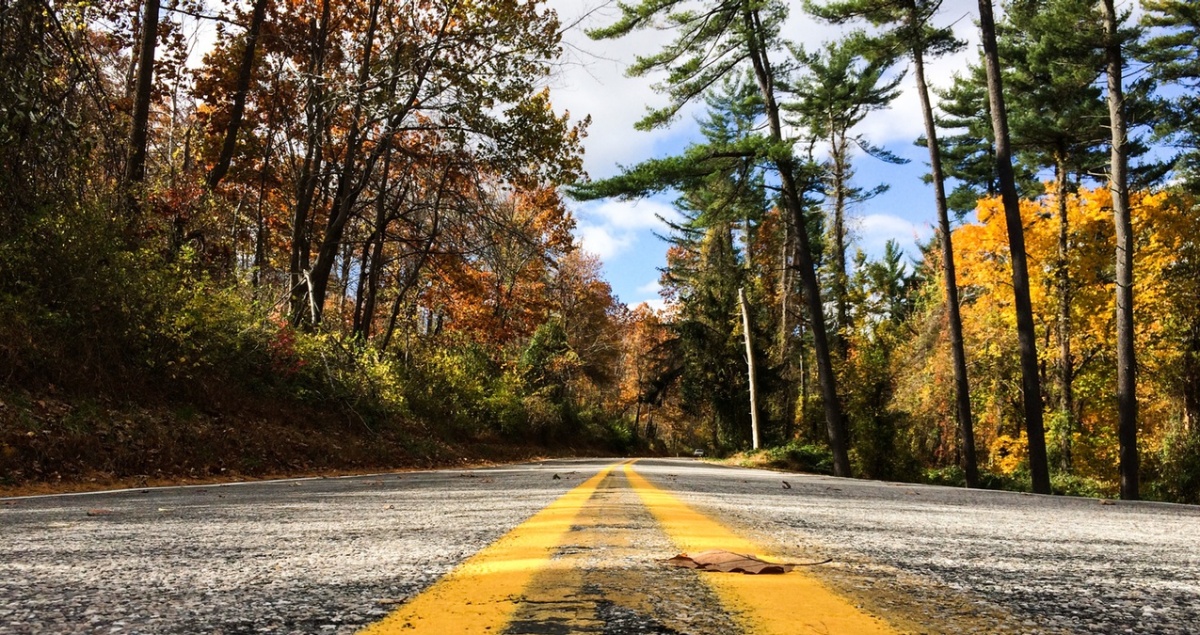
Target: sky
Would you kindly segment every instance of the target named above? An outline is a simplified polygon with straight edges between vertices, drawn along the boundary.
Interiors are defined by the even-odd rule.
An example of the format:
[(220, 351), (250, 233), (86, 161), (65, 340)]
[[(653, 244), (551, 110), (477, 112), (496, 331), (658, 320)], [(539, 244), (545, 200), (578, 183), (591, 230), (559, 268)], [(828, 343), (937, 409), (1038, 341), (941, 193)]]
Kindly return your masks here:
[[(565, 25), (579, 23), (564, 34), (564, 60), (550, 81), (554, 107), (571, 112), (572, 118), (593, 117), (585, 146), (585, 169), (593, 180), (618, 174), (621, 166), (630, 166), (647, 159), (672, 155), (700, 137), (696, 117), (703, 112), (698, 108), (685, 113), (669, 128), (644, 133), (632, 127), (650, 105), (661, 106), (666, 100), (652, 89), (654, 78), (627, 78), (624, 71), (637, 55), (651, 54), (672, 37), (670, 33), (643, 30), (620, 40), (590, 41), (583, 29), (610, 24), (620, 15), (614, 4), (603, 0), (548, 0)], [(916, 254), (915, 243), (930, 238), (936, 218), (932, 189), (920, 180), (927, 171), (927, 150), (912, 143), (924, 132), (919, 103), (910, 74), (902, 81), (903, 92), (888, 110), (871, 114), (856, 130), (873, 143), (911, 161), (906, 166), (889, 165), (859, 154), (855, 159), (855, 185), (867, 188), (886, 182), (891, 190), (850, 210), (856, 244), (869, 254), (880, 254), (887, 239), (895, 239), (910, 257)], [(568, 202), (577, 222), (575, 235), (582, 248), (602, 258), (606, 277), (618, 298), (631, 306), (644, 302), (661, 307), (658, 291), (659, 270), (665, 263), (666, 244), (654, 235), (666, 232), (660, 217), (675, 217), (671, 195), (638, 201), (603, 200), (584, 203)], [(961, 53), (932, 61), (926, 74), (933, 87), (948, 87), (954, 72), (965, 68), (968, 61), (977, 58), (977, 0), (945, 0), (936, 24), (952, 25), (958, 37), (972, 44)], [(802, 13), (799, 2), (794, 3), (783, 37), (812, 49), (838, 38), (840, 28), (818, 23)]]

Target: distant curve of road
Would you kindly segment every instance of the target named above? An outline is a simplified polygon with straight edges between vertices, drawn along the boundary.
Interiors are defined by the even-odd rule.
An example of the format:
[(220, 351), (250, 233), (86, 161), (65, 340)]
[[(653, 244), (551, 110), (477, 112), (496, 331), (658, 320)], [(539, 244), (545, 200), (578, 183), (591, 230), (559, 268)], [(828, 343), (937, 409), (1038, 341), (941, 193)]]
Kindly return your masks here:
[[(472, 469), (0, 499), (0, 635), (42, 633), (353, 634), (488, 632), (512, 635), (562, 633), (957, 633), (1200, 633), (1200, 507), (1091, 500), (877, 482), (724, 467), (686, 459), (585, 459)], [(668, 566), (671, 555), (717, 547), (805, 565), (779, 577), (702, 572)]]

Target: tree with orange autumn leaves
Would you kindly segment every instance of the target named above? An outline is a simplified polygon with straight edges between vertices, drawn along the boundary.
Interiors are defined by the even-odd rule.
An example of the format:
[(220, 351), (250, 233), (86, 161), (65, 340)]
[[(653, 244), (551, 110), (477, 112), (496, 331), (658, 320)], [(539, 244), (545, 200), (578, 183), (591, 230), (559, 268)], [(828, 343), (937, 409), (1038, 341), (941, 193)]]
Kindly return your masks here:
[[(590, 441), (623, 451), (738, 450), (748, 443), (747, 351), (758, 363), (764, 439), (790, 453), (827, 457), (841, 473), (955, 483), (960, 449), (939, 251), (926, 248), (913, 272), (896, 249), (854, 256), (845, 276), (846, 356), (829, 356), (820, 273), (831, 257), (819, 204), (821, 168), (778, 116), (791, 61), (758, 69), (733, 102), (748, 117), (721, 144), (657, 166), (706, 218), (681, 225), (668, 257), (665, 311), (626, 307), (614, 296), (597, 259), (580, 251), (559, 187), (583, 179), (581, 153), (587, 122), (556, 109), (545, 78), (559, 57), (561, 23), (543, 1), (317, 0), (15, 2), (0, 13), (0, 187), (0, 392), (44, 391), (168, 400), (217, 408), (224, 398), (318, 408), (321, 426), (348, 419), (357, 434), (401, 428), (408, 439)], [(1055, 491), (1116, 493), (1120, 445), (1117, 419), (1112, 197), (1077, 182), (1021, 203), (1043, 401), (1071, 412), (1046, 408)], [(1200, 246), (1193, 234), (1195, 170), (1187, 155), (1172, 185), (1132, 193), (1140, 453), (1148, 496), (1183, 501), (1200, 500)], [(954, 230), (973, 417), (988, 485), (1029, 487), (1004, 213), (986, 198), (972, 221)], [(712, 35), (744, 38), (718, 69), (688, 67), (689, 53), (677, 47), (641, 64), (698, 71), (645, 124), (661, 124), (741, 61), (772, 62), (757, 35), (775, 36), (787, 3), (711, 2), (740, 29)], [(1170, 46), (1148, 57), (1152, 76), (1184, 89), (1164, 111), (1163, 134), (1195, 149), (1195, 73), (1188, 2), (1146, 2)], [(197, 68), (185, 64), (195, 28), (215, 24), (215, 42)], [(1070, 367), (1073, 398), (1059, 400), (1056, 367)], [(644, 23), (632, 12), (609, 36)], [(702, 175), (683, 168), (695, 159), (709, 167)], [(739, 319), (738, 290), (746, 294), (745, 322)], [(732, 191), (755, 195), (730, 207)]]
[[(1198, 243), (1192, 229), (1196, 203), (1190, 197), (1163, 192), (1135, 192), (1131, 197), (1136, 250), (1137, 346), (1143, 361), (1139, 374), (1140, 427), (1149, 469), (1161, 495), (1176, 495), (1197, 483), (1177, 484), (1161, 477), (1179, 468), (1195, 435), (1197, 375), (1194, 307), (1200, 291), (1195, 278)], [(1048, 447), (1060, 468), (1056, 483), (1075, 477), (1115, 485), (1119, 460), (1115, 400), (1115, 310), (1111, 197), (1106, 189), (1083, 189), (1066, 197), (1071, 249), (1067, 265), (1071, 276), (1072, 350), (1077, 372), (1075, 410), (1071, 417), (1048, 416)], [(954, 231), (955, 255), (960, 262), (966, 347), (975, 387), (972, 394), (984, 467), (993, 473), (1011, 475), (1024, 469), (1025, 447), (1021, 424), (1019, 375), (1011, 352), (1015, 346), (1014, 315), (1008, 284), (1005, 220), (996, 198), (981, 200), (975, 221)], [(954, 464), (954, 429), (949, 425), (952, 400), (949, 355), (941, 322), (944, 299), (934, 285), (924, 286), (925, 300), (898, 372), (897, 403), (915, 419), (912, 441), (929, 462)], [(1031, 298), (1040, 345), (1042, 372), (1053, 372), (1057, 353), (1052, 343), (1057, 329), (1058, 206), (1052, 183), (1046, 196), (1021, 203), (1031, 275)]]
[[(112, 285), (83, 284), (68, 303), (108, 314), (111, 327), (86, 348), (78, 372), (65, 362), (51, 372), (55, 385), (83, 384), (95, 365), (164, 377), (164, 381), (198, 380), (192, 390), (218, 385), (276, 386), (284, 399), (325, 400), (360, 417), (373, 411), (390, 426), (410, 420), (451, 421), (437, 434), (526, 434), (538, 419), (568, 438), (624, 436), (619, 382), (626, 312), (602, 278), (598, 261), (579, 252), (558, 186), (582, 178), (581, 153), (588, 120), (555, 109), (547, 75), (559, 58), (562, 24), (545, 2), (434, 0), (259, 0), (229, 3), (123, 0), (104, 6), (72, 2), (0, 11), (0, 30), (9, 35), (36, 26), (25, 46), (40, 57), (0, 44), (7, 66), (35, 78), (47, 72), (70, 80), (66, 94), (49, 85), (36, 86), (65, 108), (62, 122), (27, 140), (41, 144), (51, 129), (78, 130), (51, 161), (70, 174), (54, 197), (54, 232), (40, 256), (28, 205), (51, 191), (17, 171), (12, 186), (16, 208), (2, 218), (30, 262), (55, 262), (113, 280)], [(198, 67), (187, 67), (188, 43), (201, 25), (214, 26), (215, 40)], [(13, 378), (33, 377), (40, 364), (33, 349), (15, 362)], [(38, 284), (28, 288), (29, 307), (15, 312), (39, 316)], [(28, 164), (5, 135), (5, 161)], [(123, 220), (107, 213), (114, 200), (130, 203)], [(128, 292), (99, 302), (104, 292), (116, 285)]]

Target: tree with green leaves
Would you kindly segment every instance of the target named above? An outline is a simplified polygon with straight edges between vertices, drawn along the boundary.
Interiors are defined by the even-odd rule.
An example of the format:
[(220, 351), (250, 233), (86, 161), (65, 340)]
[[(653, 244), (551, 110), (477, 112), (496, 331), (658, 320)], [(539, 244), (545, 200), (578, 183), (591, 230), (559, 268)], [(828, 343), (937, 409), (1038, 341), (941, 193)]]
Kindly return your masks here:
[(1023, 409), (1027, 439), (1032, 488), (1034, 492), (1047, 494), (1051, 492), (1045, 441), (1042, 395), (1036, 344), (1036, 335), (1030, 296), (1030, 286), (1023, 228), (1013, 166), (1011, 142), (993, 9), (991, 0), (979, 0), (981, 38), (983, 47), (995, 152), (997, 176), (1006, 220), (1016, 316), (1023, 399)]
[(1059, 440), (1061, 467), (1068, 472), (1072, 469), (1071, 447), (1075, 424), (1074, 378), (1076, 365), (1071, 347), (1072, 329), (1072, 282), (1069, 274), (1070, 226), (1068, 220), (1068, 197), (1078, 186), (1079, 176), (1072, 182), (1072, 175), (1099, 174), (1105, 161), (1100, 149), (1107, 133), (1106, 108), (1096, 81), (1102, 64), (1102, 54), (1095, 44), (1103, 39), (1101, 26), (1095, 21), (1093, 0), (1051, 0), (1039, 2), (1017, 0), (1009, 3), (998, 35), (1001, 58), (1005, 66), (1005, 85), (1012, 103), (1010, 124), (1018, 154), (1033, 172), (1045, 165), (1053, 167), (1058, 228), (1058, 250), (1054, 268), (1058, 310), (1056, 318), (1058, 411), (1053, 420)]
[(958, 291), (950, 230), (949, 207), (945, 186), (946, 177), (943, 167), (942, 152), (925, 69), (926, 59), (958, 51), (964, 44), (955, 38), (950, 27), (933, 27), (932, 20), (941, 7), (941, 0), (841, 0), (819, 5), (811, 2), (805, 3), (809, 11), (821, 18), (836, 23), (860, 19), (883, 31), (871, 41), (874, 49), (887, 52), (904, 51), (911, 60), (921, 106), (931, 170), (930, 180), (934, 187), (939, 236), (943, 257), (942, 277), (946, 292), (946, 302), (954, 363), (956, 417), (961, 438), (962, 462), (967, 486), (978, 486), (978, 473), (966, 362), (964, 350)]
[[(999, 195), (990, 109), (988, 102), (987, 81), (984, 67), (982, 63), (969, 65), (965, 74), (954, 72), (950, 85), (943, 88), (930, 88), (937, 95), (940, 114), (935, 116), (935, 122), (939, 130), (938, 140), (945, 179), (954, 181), (954, 188), (947, 193), (947, 206), (960, 217), (975, 210), (980, 199)], [(1014, 164), (1014, 176), (1017, 189), (1023, 199), (1041, 193), (1041, 184), (1025, 162)], [(923, 135), (916, 144), (927, 148), (928, 139)], [(931, 183), (931, 175), (925, 178)]]
[(908, 320), (913, 308), (911, 289), (916, 281), (904, 261), (904, 254), (895, 241), (888, 240), (879, 259), (870, 259), (859, 249), (854, 256), (854, 274), (850, 282), (851, 303), (856, 317), (854, 330), (849, 335), (853, 341), (854, 357), (846, 363), (845, 376), (852, 379), (857, 389), (847, 397), (847, 411), (855, 437), (855, 454), (859, 469), (870, 478), (894, 480), (911, 476), (909, 455), (903, 442), (909, 417), (895, 406), (894, 395), (897, 382), (897, 363), (895, 358), (902, 342), (909, 333)]
[(1183, 183), (1194, 193), (1200, 191), (1200, 91), (1200, 6), (1189, 0), (1141, 0), (1146, 11), (1142, 19), (1145, 26), (1155, 29), (1152, 36), (1138, 46), (1137, 57), (1149, 64), (1149, 72), (1161, 83), (1176, 87), (1179, 91), (1166, 101), (1167, 108), (1158, 112), (1157, 131), (1161, 137), (1171, 140), (1179, 151), (1174, 166)]
[[(796, 178), (801, 169), (792, 148), (796, 140), (786, 134), (780, 99), (787, 83), (785, 67), (778, 64), (778, 53), (784, 45), (779, 31), (787, 15), (787, 4), (780, 0), (709, 0), (698, 4), (681, 0), (643, 0), (635, 4), (620, 4), (622, 16), (611, 25), (588, 32), (595, 39), (615, 39), (641, 29), (662, 28), (674, 30), (675, 38), (654, 54), (640, 58), (627, 70), (633, 77), (664, 71), (668, 75), (660, 88), (668, 97), (668, 105), (652, 110), (637, 125), (641, 130), (668, 126), (685, 106), (700, 98), (722, 79), (750, 70), (757, 85), (766, 132), (752, 140), (750, 146), (725, 150), (751, 154), (770, 163), (779, 182), (780, 205), (787, 211), (795, 227), (805, 227), (805, 200)], [(825, 322), (825, 312), (810, 238), (805, 232), (796, 231), (796, 263), (810, 317), (816, 359), (835, 474), (850, 476), (848, 443)], [(708, 158), (716, 158), (711, 150), (701, 150), (689, 157), (680, 157), (669, 165), (678, 173), (696, 169)]]
[(827, 44), (821, 51), (810, 53), (798, 47), (791, 47), (803, 70), (791, 89), (803, 99), (785, 105), (785, 110), (796, 114), (799, 122), (812, 137), (829, 145), (826, 194), (831, 210), (829, 245), (833, 252), (825, 259), (831, 268), (830, 294), (835, 307), (835, 348), (843, 362), (847, 353), (846, 332), (851, 328), (849, 316), (847, 259), (849, 240), (846, 217), (850, 205), (866, 200), (884, 191), (886, 185), (866, 190), (850, 185), (854, 172), (851, 160), (854, 147), (890, 163), (901, 163), (905, 161), (872, 144), (860, 134), (852, 134), (851, 130), (872, 112), (886, 108), (897, 97), (902, 74), (885, 79), (885, 74), (893, 64), (893, 57), (886, 55), (873, 55), (867, 39), (862, 33), (855, 33), (841, 41)]
[(1109, 178), (1116, 236), (1116, 314), (1118, 430), (1119, 449), (1120, 494), (1123, 499), (1134, 500), (1139, 499), (1139, 458), (1137, 444), (1137, 411), (1134, 315), (1134, 240), (1130, 202), (1128, 170), (1129, 149), (1128, 124), (1123, 84), (1124, 46), (1121, 23), (1125, 17), (1118, 14), (1113, 0), (1102, 0), (1105, 32), (1104, 51), (1111, 136), (1111, 156)]
[[(763, 357), (758, 350), (762, 323), (757, 280), (762, 263), (755, 262), (751, 251), (769, 205), (765, 193), (764, 159), (750, 149), (763, 142), (755, 129), (762, 110), (756, 87), (746, 78), (730, 78), (704, 98), (709, 110), (699, 125), (706, 142), (688, 147), (683, 157), (645, 162), (613, 178), (576, 186), (573, 193), (587, 199), (602, 193), (625, 196), (672, 186), (683, 193), (676, 203), (685, 220), (672, 223), (664, 286), (680, 306), (669, 326), (674, 334), (675, 364), (685, 401), (695, 417), (706, 415), (711, 423), (711, 443), (716, 447), (738, 444), (746, 438), (746, 412), (753, 429), (756, 415), (755, 371), (747, 377), (730, 373), (744, 361), (737, 345), (739, 321), (746, 365), (752, 368)], [(764, 378), (775, 374), (769, 369), (761, 369)], [(740, 232), (743, 248), (736, 247)]]

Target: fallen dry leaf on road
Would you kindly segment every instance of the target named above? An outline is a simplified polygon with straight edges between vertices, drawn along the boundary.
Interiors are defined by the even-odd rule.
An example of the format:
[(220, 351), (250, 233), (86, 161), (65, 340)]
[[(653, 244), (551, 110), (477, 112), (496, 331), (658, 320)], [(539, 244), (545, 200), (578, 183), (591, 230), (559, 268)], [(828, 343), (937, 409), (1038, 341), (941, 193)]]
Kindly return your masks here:
[(106, 509), (89, 509), (86, 513), (87, 516), (92, 517), (110, 515), (114, 513), (112, 510)]
[(784, 563), (770, 563), (757, 558), (752, 555), (744, 555), (722, 550), (709, 550), (693, 555), (681, 554), (667, 560), (668, 563), (678, 567), (730, 573), (761, 574), (781, 574), (792, 570), (797, 565)]

